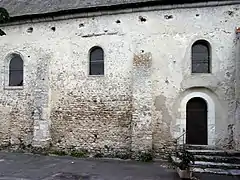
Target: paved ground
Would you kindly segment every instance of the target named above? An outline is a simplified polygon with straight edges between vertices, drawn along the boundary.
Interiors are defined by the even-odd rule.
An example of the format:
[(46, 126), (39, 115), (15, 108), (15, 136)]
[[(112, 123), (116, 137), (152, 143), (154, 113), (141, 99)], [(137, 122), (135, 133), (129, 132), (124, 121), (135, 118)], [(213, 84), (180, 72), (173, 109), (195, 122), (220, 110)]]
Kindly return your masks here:
[[(168, 169), (163, 167), (159, 162), (151, 163), (145, 163), (130, 161), (99, 160), (88, 160), (80, 159), (69, 157), (53, 157), (34, 155), (25, 154), (9, 153), (0, 153), (0, 180), (180, 180), (174, 170)], [(198, 177), (202, 180), (240, 180), (240, 177), (215, 176), (204, 174), (199, 174)]]

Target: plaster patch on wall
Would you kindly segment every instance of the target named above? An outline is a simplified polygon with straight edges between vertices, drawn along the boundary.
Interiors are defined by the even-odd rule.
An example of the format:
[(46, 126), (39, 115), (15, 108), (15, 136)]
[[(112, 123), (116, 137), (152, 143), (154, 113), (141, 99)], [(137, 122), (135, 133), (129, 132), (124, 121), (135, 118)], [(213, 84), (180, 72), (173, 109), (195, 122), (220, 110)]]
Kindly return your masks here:
[(160, 95), (155, 98), (155, 102), (154, 105), (157, 111), (161, 111), (162, 113), (162, 121), (166, 122), (167, 124), (168, 122), (168, 127), (170, 127), (170, 123), (172, 122), (172, 117), (171, 117), (166, 105), (164, 104), (168, 101), (166, 101), (166, 97), (162, 95)]
[(153, 144), (154, 150), (156, 153), (163, 154), (166, 149), (166, 147), (170, 147), (168, 148), (171, 149), (172, 141), (170, 130), (170, 125), (172, 121), (172, 118), (166, 104), (167, 101), (165, 96), (161, 95), (160, 95), (156, 97), (154, 101), (154, 106), (153, 123)]
[(137, 67), (145, 67), (149, 68), (150, 67), (152, 62), (150, 61), (152, 61), (152, 57), (150, 52), (146, 53), (140, 54), (134, 54), (133, 65)]

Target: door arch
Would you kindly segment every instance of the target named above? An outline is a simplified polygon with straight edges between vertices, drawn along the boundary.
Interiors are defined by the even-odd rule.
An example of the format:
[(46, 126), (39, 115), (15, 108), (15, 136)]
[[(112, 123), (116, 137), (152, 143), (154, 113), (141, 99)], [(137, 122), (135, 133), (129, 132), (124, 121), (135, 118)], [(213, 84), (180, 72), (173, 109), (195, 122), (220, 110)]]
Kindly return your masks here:
[(202, 98), (198, 97), (194, 97), (187, 102), (186, 109), (186, 142), (187, 144), (206, 145), (208, 144), (208, 111), (207, 102)]

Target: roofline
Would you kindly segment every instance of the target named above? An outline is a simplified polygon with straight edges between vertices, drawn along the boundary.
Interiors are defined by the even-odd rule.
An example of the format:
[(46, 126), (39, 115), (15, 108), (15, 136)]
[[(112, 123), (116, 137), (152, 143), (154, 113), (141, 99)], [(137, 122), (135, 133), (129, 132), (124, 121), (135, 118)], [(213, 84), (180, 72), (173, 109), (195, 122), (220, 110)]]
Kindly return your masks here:
[(240, 4), (240, 0), (227, 0), (223, 1), (211, 0), (210, 1), (202, 0), (202, 2), (195, 2), (195, 0), (182, 0), (183, 4), (175, 3), (179, 0), (171, 0), (155, 1), (150, 1), (137, 3), (121, 4), (108, 6), (104, 6), (84, 8), (76, 9), (64, 10), (53, 12), (37, 14), (32, 14), (16, 16), (10, 17), (10, 21), (4, 25), (22, 24), (32, 22), (41, 22), (57, 20), (70, 19), (81, 17), (90, 17), (103, 15), (116, 14), (124, 13), (139, 12), (159, 10), (181, 9), (188, 8), (196, 8), (209, 7), (218, 6), (233, 5)]

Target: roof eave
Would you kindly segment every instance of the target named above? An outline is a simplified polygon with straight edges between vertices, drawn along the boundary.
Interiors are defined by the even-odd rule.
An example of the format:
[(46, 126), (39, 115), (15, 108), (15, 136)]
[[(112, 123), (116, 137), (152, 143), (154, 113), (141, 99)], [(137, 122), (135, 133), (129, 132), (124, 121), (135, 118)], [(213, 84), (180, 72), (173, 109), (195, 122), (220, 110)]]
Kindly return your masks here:
[(190, 7), (186, 5), (194, 6), (196, 4), (202, 3), (201, 7), (208, 6), (216, 6), (217, 4), (221, 5), (232, 4), (240, 4), (240, 0), (225, 0), (227, 1), (221, 0), (222, 1), (214, 0), (181, 0), (181, 3), (179, 2), (180, 0), (161, 0), (155, 1), (157, 0), (152, 0), (150, 1), (142, 2), (112, 5), (93, 7), (92, 7), (73, 9), (63, 10), (45, 13), (33, 14), (28, 14), (10, 17), (10, 19), (9, 23), (24, 20), (30, 20), (42, 18), (48, 18), (57, 19), (57, 17), (71, 14), (72, 15), (84, 13), (100, 12), (105, 11), (111, 11), (129, 9), (135, 9), (139, 8), (140, 9), (146, 7), (160, 6), (173, 5), (181, 5), (183, 4), (187, 6), (185, 7)]
[[(63, 10), (52, 12), (44, 13), (32, 14), (28, 14), (10, 17), (10, 21), (16, 21), (20, 20), (37, 18), (44, 17), (49, 17), (60, 16), (68, 14), (73, 14), (84, 13), (101, 11), (125, 9), (130, 8), (139, 8), (148, 6), (167, 5), (182, 4), (191, 3), (207, 2), (207, 0), (185, 0), (181, 0), (181, 2), (180, 4), (179, 0), (160, 0), (156, 1), (152, 0), (150, 1), (134, 3), (121, 4), (106, 6), (91, 7), (74, 9)], [(217, 1), (215, 0), (208, 0), (209, 1)]]

